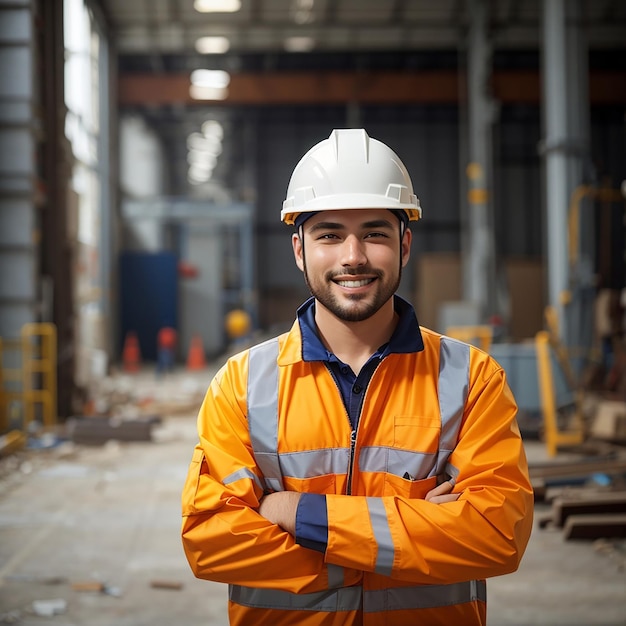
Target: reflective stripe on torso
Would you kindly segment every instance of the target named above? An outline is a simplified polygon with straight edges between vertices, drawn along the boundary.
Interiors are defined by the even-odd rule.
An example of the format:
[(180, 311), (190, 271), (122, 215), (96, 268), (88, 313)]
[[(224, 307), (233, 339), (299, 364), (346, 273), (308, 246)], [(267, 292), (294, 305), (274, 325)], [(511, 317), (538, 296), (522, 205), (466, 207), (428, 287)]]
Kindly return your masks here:
[(482, 580), (442, 585), (432, 585), (393, 587), (384, 589), (364, 591), (361, 585), (319, 592), (298, 594), (277, 590), (272, 590), (234, 585), (229, 585), (229, 599), (237, 604), (257, 608), (268, 608), (280, 610), (320, 611), (325, 612), (350, 611), (362, 611), (369, 613), (385, 611), (413, 609), (431, 609), (439, 607), (476, 601), (486, 602), (486, 582)]
[(249, 350), (249, 367), (247, 391), (249, 431), (256, 461), (263, 474), (268, 488), (274, 491), (283, 491), (282, 474), (278, 457), (278, 367), (276, 362), (278, 354), (278, 338), (260, 344)]

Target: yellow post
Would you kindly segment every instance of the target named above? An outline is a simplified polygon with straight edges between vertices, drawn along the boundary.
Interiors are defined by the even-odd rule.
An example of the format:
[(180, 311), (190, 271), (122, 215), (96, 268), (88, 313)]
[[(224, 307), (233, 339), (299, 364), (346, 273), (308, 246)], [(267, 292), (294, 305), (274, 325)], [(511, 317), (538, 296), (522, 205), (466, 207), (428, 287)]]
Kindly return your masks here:
[(574, 429), (567, 431), (560, 431), (558, 424), (557, 404), (550, 350), (551, 348), (550, 335), (549, 331), (539, 331), (536, 335), (535, 341), (537, 360), (537, 373), (543, 417), (544, 434), (548, 455), (552, 457), (557, 454), (557, 450), (560, 445), (576, 445), (582, 443), (584, 436), (581, 420), (576, 406), (576, 425)]

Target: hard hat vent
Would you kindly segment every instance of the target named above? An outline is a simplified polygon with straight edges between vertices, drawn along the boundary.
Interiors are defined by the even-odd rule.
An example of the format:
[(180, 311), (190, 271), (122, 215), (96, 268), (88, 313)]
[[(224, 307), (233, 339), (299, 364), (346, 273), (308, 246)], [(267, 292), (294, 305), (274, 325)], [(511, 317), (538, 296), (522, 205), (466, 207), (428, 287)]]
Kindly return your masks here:
[(358, 161), (365, 163), (369, 163), (369, 150), (370, 138), (364, 130), (360, 129), (344, 129), (340, 130), (333, 130), (328, 140), (334, 145), (335, 160), (338, 164), (342, 161)]

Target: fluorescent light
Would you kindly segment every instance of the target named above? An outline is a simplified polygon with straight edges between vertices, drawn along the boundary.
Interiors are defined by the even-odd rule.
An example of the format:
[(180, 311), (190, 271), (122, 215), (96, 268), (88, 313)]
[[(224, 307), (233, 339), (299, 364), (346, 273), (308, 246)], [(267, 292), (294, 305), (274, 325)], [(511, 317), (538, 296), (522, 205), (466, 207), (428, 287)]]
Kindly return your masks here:
[(207, 87), (195, 85), (191, 85), (189, 92), (192, 99), (197, 100), (225, 100), (228, 96), (228, 88), (223, 88)]
[(207, 137), (201, 133), (197, 132), (192, 132), (187, 138), (186, 142), (188, 150), (193, 150), (202, 151), (216, 155), (221, 154), (222, 148), (222, 143), (220, 138), (214, 137)]
[(198, 39), (195, 44), (196, 51), (201, 54), (222, 54), (227, 52), (230, 47), (230, 43), (227, 37), (221, 36), (206, 36)]
[(208, 170), (214, 168), (217, 162), (217, 155), (203, 151), (192, 149), (187, 154), (187, 161), (189, 165), (196, 165), (200, 168), (204, 168)]
[(194, 7), (196, 11), (204, 13), (215, 12), (236, 12), (240, 10), (241, 6), (241, 0), (194, 0)]
[(227, 71), (221, 70), (197, 69), (192, 72), (190, 78), (192, 85), (203, 88), (223, 89), (227, 87), (230, 81), (230, 76)]
[(192, 84), (190, 88), (190, 95), (193, 99), (200, 100), (222, 100), (227, 99), (228, 93), (227, 87), (230, 82), (230, 75), (225, 70), (217, 70), (199, 69), (192, 72), (190, 78)]
[(292, 5), (290, 9), (294, 22), (301, 25), (309, 23), (315, 20), (315, 17), (313, 12), (314, 4), (314, 0), (293, 0)]
[(315, 47), (315, 40), (313, 37), (303, 36), (293, 36), (285, 39), (284, 42), (284, 47), (286, 51), (291, 52), (307, 52), (311, 50)]
[(194, 165), (188, 169), (188, 181), (193, 184), (200, 184), (204, 182), (208, 182), (211, 178), (214, 170), (206, 170), (198, 168)]
[(224, 134), (223, 127), (217, 120), (207, 120), (202, 124), (201, 129), (203, 135), (208, 138), (214, 137), (221, 140)]

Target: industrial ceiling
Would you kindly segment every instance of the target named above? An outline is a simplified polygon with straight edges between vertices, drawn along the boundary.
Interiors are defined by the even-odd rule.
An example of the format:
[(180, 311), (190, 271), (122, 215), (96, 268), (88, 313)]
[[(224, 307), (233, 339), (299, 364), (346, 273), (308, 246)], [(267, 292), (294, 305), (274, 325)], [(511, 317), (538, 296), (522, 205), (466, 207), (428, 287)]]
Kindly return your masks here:
[[(183, 137), (199, 128), (205, 118), (228, 120), (229, 105), (302, 104), (317, 96), (316, 104), (343, 105), (350, 100), (388, 105), (393, 95), (406, 105), (416, 96), (456, 102), (458, 83), (455, 77), (466, 42), (474, 4), (469, 0), (98, 0), (118, 56), (119, 90), (121, 109), (136, 111), (160, 132), (180, 173), (184, 168)], [(504, 69), (531, 68), (536, 78), (539, 65), (543, 0), (488, 0), (489, 36), (495, 66), (504, 59)], [(619, 0), (582, 0), (578, 3), (565, 2), (566, 7), (579, 6), (579, 15), (570, 17), (570, 23), (581, 24), (589, 49), (610, 57), (614, 51), (626, 49), (626, 2)], [(206, 69), (228, 72), (231, 79), (229, 99), (224, 103), (195, 101), (189, 95), (189, 79), (193, 70)], [(220, 2), (230, 4), (233, 11), (198, 11)], [(423, 71), (440, 70), (440, 75), (429, 74), (427, 89), (423, 83)], [(515, 78), (509, 88), (529, 93)], [(377, 72), (377, 85), (362, 79)], [(222, 166), (228, 166), (228, 151), (221, 158)]]
[[(240, 0), (240, 9), (233, 12), (198, 12), (191, 0), (100, 0), (112, 27), (120, 55), (183, 55), (196, 57), (196, 41), (202, 36), (221, 36), (229, 39), (229, 52), (281, 52), (296, 38), (309, 37), (310, 48), (301, 41), (307, 52), (404, 51), (458, 47), (467, 27), (471, 2), (467, 0)], [(490, 23), (494, 46), (509, 48), (538, 46), (542, 5), (542, 0), (490, 0)], [(583, 0), (580, 18), (592, 46), (626, 46), (623, 29), (626, 22), (626, 3), (619, 0)]]

